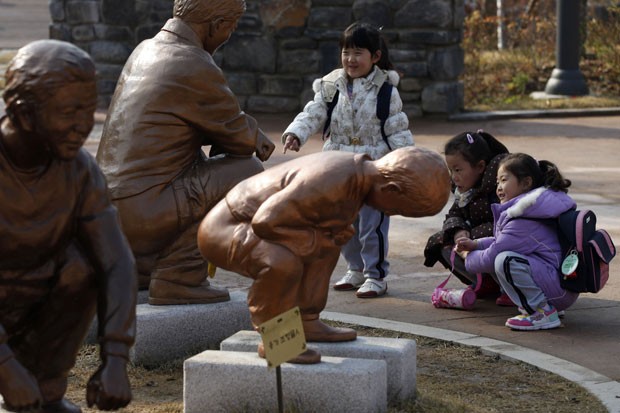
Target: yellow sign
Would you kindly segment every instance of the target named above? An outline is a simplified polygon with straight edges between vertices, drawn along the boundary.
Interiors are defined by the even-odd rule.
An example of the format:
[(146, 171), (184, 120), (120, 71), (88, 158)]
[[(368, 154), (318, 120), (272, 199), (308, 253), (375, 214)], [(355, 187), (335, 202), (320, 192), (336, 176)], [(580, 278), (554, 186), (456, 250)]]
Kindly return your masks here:
[(216, 271), (217, 267), (213, 264), (210, 262), (208, 262), (208, 266), (207, 273), (210, 278), (214, 278)]
[(259, 330), (263, 343), (265, 351), (265, 355), (269, 368), (274, 368), (304, 352), (306, 349), (306, 343), (299, 308), (296, 307), (265, 322), (259, 326)]

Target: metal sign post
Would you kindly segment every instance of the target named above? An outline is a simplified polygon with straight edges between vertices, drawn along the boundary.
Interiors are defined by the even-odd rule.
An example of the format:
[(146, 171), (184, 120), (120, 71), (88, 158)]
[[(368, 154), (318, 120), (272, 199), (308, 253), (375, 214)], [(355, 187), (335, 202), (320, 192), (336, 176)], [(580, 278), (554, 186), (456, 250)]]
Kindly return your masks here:
[(281, 372), (280, 365), (285, 362), (297, 356), (306, 350), (306, 343), (299, 308), (296, 307), (273, 318), (260, 325), (259, 327), (268, 367), (270, 369), (275, 367), (276, 371), (277, 393), (279, 412), (283, 413), (283, 398)]

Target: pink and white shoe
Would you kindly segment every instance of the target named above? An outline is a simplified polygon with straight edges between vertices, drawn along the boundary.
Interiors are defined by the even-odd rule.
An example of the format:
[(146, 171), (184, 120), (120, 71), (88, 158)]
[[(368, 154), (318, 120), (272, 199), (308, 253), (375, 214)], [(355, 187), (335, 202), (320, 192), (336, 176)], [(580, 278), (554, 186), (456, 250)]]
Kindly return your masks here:
[(515, 330), (522, 330), (526, 331), (559, 328), (561, 324), (556, 308), (552, 308), (548, 311), (538, 308), (534, 314), (528, 314), (521, 308), (522, 314), (508, 319), (505, 324), (508, 327)]

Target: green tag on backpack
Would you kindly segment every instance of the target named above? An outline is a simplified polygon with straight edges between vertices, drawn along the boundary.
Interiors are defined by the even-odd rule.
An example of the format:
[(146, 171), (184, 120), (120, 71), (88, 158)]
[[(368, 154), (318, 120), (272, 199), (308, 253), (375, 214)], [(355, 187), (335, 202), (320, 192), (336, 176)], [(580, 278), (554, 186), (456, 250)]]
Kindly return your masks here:
[(565, 278), (573, 278), (576, 276), (576, 272), (579, 262), (577, 253), (573, 250), (565, 257), (562, 263), (561, 267), (561, 271)]

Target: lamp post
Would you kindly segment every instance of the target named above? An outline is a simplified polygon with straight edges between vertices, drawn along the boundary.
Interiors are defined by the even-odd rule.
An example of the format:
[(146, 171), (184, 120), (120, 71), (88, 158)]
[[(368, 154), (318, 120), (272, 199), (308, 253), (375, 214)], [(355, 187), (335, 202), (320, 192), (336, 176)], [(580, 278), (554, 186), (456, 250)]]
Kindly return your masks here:
[(580, 50), (579, 27), (580, 11), (580, 0), (556, 0), (557, 4), (556, 64), (556, 66), (546, 84), (545, 90), (545, 94), (556, 95), (579, 96), (588, 94), (588, 88), (586, 84), (585, 79), (579, 68)]

